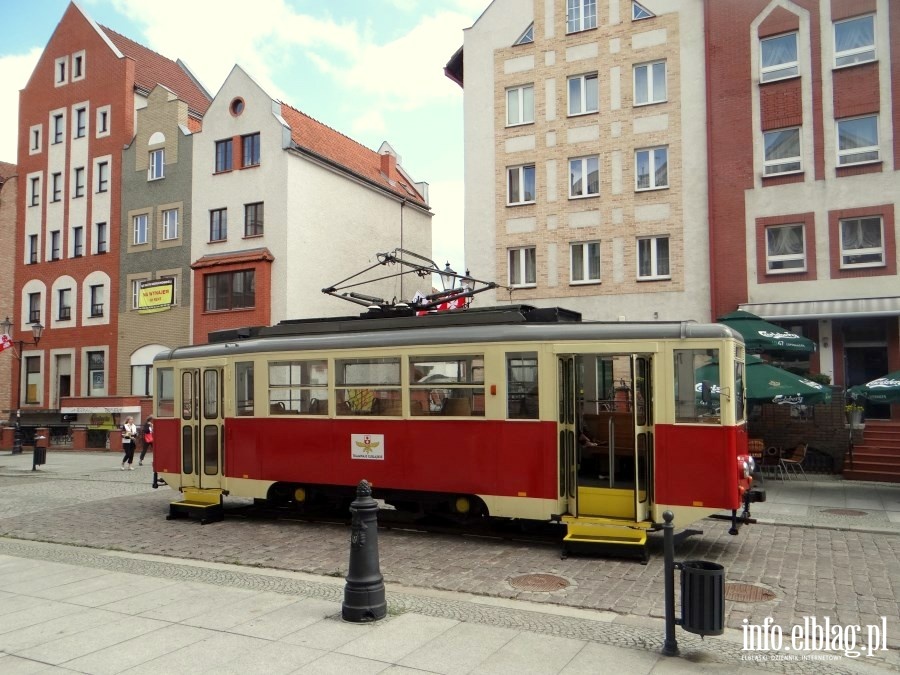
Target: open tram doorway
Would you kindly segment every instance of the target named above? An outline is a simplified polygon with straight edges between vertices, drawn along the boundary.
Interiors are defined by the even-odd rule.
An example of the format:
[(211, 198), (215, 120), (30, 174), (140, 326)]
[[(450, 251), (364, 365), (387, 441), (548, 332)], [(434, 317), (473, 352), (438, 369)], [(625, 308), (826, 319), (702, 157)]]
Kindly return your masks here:
[(560, 428), (561, 454), (570, 514), (577, 517), (613, 519), (629, 522), (644, 522), (650, 514), (653, 443), (651, 356), (646, 354), (613, 354), (591, 353), (561, 356), (559, 360), (560, 378)]

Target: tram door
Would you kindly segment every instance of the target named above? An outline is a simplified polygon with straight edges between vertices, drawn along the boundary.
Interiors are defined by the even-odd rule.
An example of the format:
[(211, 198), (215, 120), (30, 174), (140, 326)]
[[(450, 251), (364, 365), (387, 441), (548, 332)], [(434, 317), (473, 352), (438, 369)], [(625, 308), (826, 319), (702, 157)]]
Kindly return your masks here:
[(580, 354), (560, 356), (560, 402), (559, 421), (561, 469), (565, 478), (569, 510), (572, 515), (641, 521), (649, 517), (651, 497), (650, 493), (653, 449), (652, 392), (652, 357), (648, 354)]
[(222, 487), (224, 447), (223, 438), (223, 368), (219, 366), (205, 366), (196, 368), (186, 368), (181, 371), (181, 460), (182, 486), (213, 489)]

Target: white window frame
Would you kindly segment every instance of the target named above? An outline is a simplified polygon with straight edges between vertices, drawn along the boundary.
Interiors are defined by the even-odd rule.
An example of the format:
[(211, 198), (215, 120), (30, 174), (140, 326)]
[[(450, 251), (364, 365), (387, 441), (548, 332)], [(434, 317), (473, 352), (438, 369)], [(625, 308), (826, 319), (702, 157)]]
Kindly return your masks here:
[(164, 171), (165, 157), (164, 148), (159, 148), (154, 150), (149, 151), (148, 176), (148, 181), (157, 180), (164, 178)]
[[(642, 148), (635, 150), (635, 191), (649, 191), (669, 188), (668, 156), (668, 146), (657, 146), (649, 148)], [(638, 169), (639, 154), (648, 153), (648, 162), (650, 166), (649, 177), (649, 185), (645, 187), (639, 186), (640, 176)], [(657, 161), (657, 156), (659, 152), (665, 153), (666, 163), (666, 180), (665, 184), (656, 185)]]
[(655, 15), (637, 2), (633, 1), (632, 4), (632, 21), (644, 20), (645, 19), (654, 18)]
[[(760, 39), (760, 51), (759, 55), (760, 61), (760, 82), (766, 83), (780, 80), (794, 78), (800, 76), (799, 67), (799, 41), (798, 34), (796, 31), (787, 33)], [(764, 55), (766, 43), (771, 43), (777, 40), (783, 39), (792, 35), (794, 42), (794, 51), (797, 56), (793, 61), (786, 61), (772, 65), (764, 66)]]
[[(572, 117), (582, 115), (594, 114), (599, 112), (599, 80), (598, 73), (594, 72), (568, 77), (566, 86), (567, 92), (567, 116)], [(587, 80), (594, 80), (597, 93), (596, 100), (589, 102), (587, 99)], [(571, 88), (572, 82), (579, 82), (579, 100), (573, 101)], [(588, 108), (588, 104), (595, 105), (593, 109)], [(577, 109), (573, 111), (573, 103), (577, 105)]]
[(108, 160), (97, 161), (95, 170), (97, 183), (96, 186), (96, 193), (103, 193), (109, 191), (109, 171), (110, 169)]
[(62, 172), (57, 172), (52, 174), (51, 175), (51, 186), (52, 196), (50, 200), (52, 202), (58, 202), (62, 200), (63, 183)]
[[(530, 83), (506, 89), (506, 126), (511, 127), (534, 123), (534, 85)], [(511, 109), (510, 104), (511, 96), (515, 96), (518, 105), (519, 119), (515, 120), (511, 119)], [(531, 92), (530, 101), (530, 106), (526, 105), (528, 100), (526, 94), (527, 90)]]
[(137, 310), (139, 307), (140, 290), (141, 284), (150, 280), (149, 278), (141, 278), (139, 279), (132, 279), (132, 310)]
[(146, 245), (149, 241), (149, 218), (148, 214), (144, 213), (133, 216), (133, 234), (132, 241), (133, 245)]
[(110, 134), (111, 120), (111, 106), (108, 105), (96, 108), (95, 131), (95, 135), (97, 138), (109, 136)]
[(69, 69), (68, 68), (68, 56), (64, 56), (55, 58), (53, 75), (55, 87), (65, 86), (68, 82)]
[[(765, 236), (766, 270), (767, 274), (787, 274), (807, 272), (806, 257), (805, 226), (801, 223), (790, 223), (769, 226), (765, 228)], [(801, 238), (802, 250), (798, 253), (773, 254), (770, 249), (769, 242), (769, 233), (775, 230), (785, 230), (788, 229), (799, 229)], [(801, 265), (785, 267), (775, 267), (774, 265), (781, 263), (789, 263), (793, 261), (800, 261)]]
[(65, 121), (63, 113), (56, 113), (52, 115), (53, 123), (53, 139), (52, 144), (58, 144), (63, 142), (64, 138), (64, 131)]
[(80, 198), (85, 196), (85, 180), (86, 172), (85, 167), (75, 167), (73, 170), (73, 175), (72, 198)]
[[(166, 241), (173, 240), (178, 238), (178, 218), (179, 220), (178, 208), (171, 209), (164, 209), (162, 212), (162, 221), (163, 227), (162, 238)], [(174, 223), (170, 221), (174, 219)], [(168, 215), (173, 213), (173, 216)]]
[[(507, 168), (507, 205), (512, 206), (536, 203), (534, 197), (531, 200), (525, 199), (525, 183), (526, 173), (530, 170), (532, 177), (533, 188), (536, 196), (536, 164), (526, 164)], [(512, 183), (515, 178), (519, 189), (520, 197), (519, 201), (512, 201)]]
[(534, 43), (534, 23), (532, 22), (526, 29), (522, 34), (512, 45), (515, 46), (526, 44)]
[[(850, 122), (866, 119), (870, 119), (874, 120), (874, 126), (876, 137), (880, 137), (879, 130), (879, 116), (877, 115), (866, 115), (836, 120), (837, 164), (838, 167), (850, 166), (877, 162), (881, 161), (879, 141), (880, 143), (880, 138), (876, 138), (876, 144), (871, 146), (862, 146), (843, 150), (840, 148), (841, 136), (841, 125)], [(856, 161), (844, 161), (853, 156), (871, 152), (875, 152), (877, 157), (864, 159)]]
[[(876, 23), (874, 14), (869, 14), (853, 17), (839, 21), (835, 21), (833, 31), (834, 47), (835, 69), (843, 68), (874, 61), (877, 59), (877, 34)], [(857, 47), (840, 51), (838, 50), (837, 39), (837, 34), (838, 26), (840, 25), (863, 20), (870, 20), (872, 24), (872, 44), (862, 47)], [(853, 59), (845, 63), (840, 63), (840, 59), (846, 59), (848, 58)], [(864, 57), (869, 54), (868, 58)]]
[[(109, 252), (109, 231), (108, 222), (99, 221), (95, 223), (93, 227), (94, 236), (92, 240), (92, 250), (94, 254), (105, 254)], [(102, 242), (103, 247), (101, 250), (100, 246)], [(101, 230), (103, 236), (101, 237)]]
[(54, 230), (50, 232), (50, 249), (48, 257), (48, 260), (55, 261), (62, 259), (62, 250), (61, 246), (62, 242), (62, 232), (59, 230)]
[[(802, 136), (800, 126), (773, 130), (763, 133), (764, 170), (763, 171), (764, 176), (772, 176), (799, 173), (803, 171), (802, 154)], [(798, 148), (797, 155), (791, 157), (768, 159), (768, 153), (769, 149), (768, 144), (768, 139), (776, 134), (784, 133), (795, 130), (797, 138)]]
[[(841, 219), (839, 223), (840, 255), (840, 269), (856, 269), (876, 267), (883, 267), (886, 263), (886, 255), (884, 221), (881, 215), (873, 215)], [(844, 224), (857, 223), (860, 227), (863, 220), (875, 220), (879, 221), (880, 233), (880, 246), (875, 247), (852, 249), (845, 249), (844, 242)], [(847, 258), (861, 256), (872, 256), (879, 255), (881, 260), (856, 263), (844, 261)]]
[[(633, 65), (633, 104), (635, 107), (662, 103), (667, 101), (667, 61), (664, 59)], [(663, 97), (658, 99), (653, 98), (655, 88), (656, 72), (654, 66), (660, 65), (661, 63), (663, 67), (662, 77), (663, 83)], [(646, 89), (643, 93), (647, 100), (639, 101), (638, 71), (645, 68), (647, 72), (646, 83)]]
[[(85, 49), (77, 52), (72, 55), (72, 67), (71, 78), (72, 82), (79, 81), (85, 79), (86, 71), (86, 53)], [(81, 68), (81, 74), (76, 74), (75, 65), (80, 62)]]
[[(597, 27), (597, 0), (567, 0), (566, 28), (566, 34), (571, 34), (595, 28)], [(592, 13), (589, 13), (584, 10), (592, 8)], [(577, 17), (574, 15), (577, 9)]]
[[(588, 155), (590, 156), (578, 157), (569, 159), (569, 171), (568, 190), (570, 199), (580, 199), (599, 196), (600, 192), (599, 187), (599, 155)], [(597, 183), (594, 191), (591, 191), (591, 185), (589, 180), (591, 163), (593, 162), (597, 175)], [(577, 168), (580, 173), (582, 189), (580, 193), (575, 192), (574, 170)]]
[[(637, 265), (637, 278), (639, 281), (652, 280), (662, 280), (671, 279), (671, 245), (667, 246), (667, 258), (668, 272), (664, 274), (659, 274), (659, 241), (666, 240), (670, 245), (671, 241), (669, 235), (660, 235), (656, 236), (638, 237), (636, 249)], [(651, 241), (650, 250), (650, 274), (644, 275), (641, 274), (641, 241)]]
[(38, 124), (31, 127), (29, 135), (30, 142), (29, 153), (30, 155), (39, 154), (42, 152), (42, 140), (43, 142), (42, 124)]
[(75, 139), (82, 138), (87, 135), (87, 108), (84, 106), (76, 108), (74, 112), (73, 137)]
[[(570, 243), (570, 285), (600, 284), (601, 280), (601, 261), (600, 240)], [(596, 259), (596, 275), (592, 277), (591, 268), (591, 262)], [(580, 259), (580, 265), (576, 264), (576, 250), (581, 250)]]
[[(509, 286), (518, 288), (531, 287), (536, 287), (536, 247), (533, 246), (508, 248), (507, 264), (508, 262), (508, 274)], [(516, 279), (513, 278), (514, 268), (516, 266), (521, 273), (520, 278)], [(528, 268), (529, 262), (533, 264), (531, 270), (533, 279), (529, 282), (528, 277)], [(515, 265), (513, 258), (517, 259)]]

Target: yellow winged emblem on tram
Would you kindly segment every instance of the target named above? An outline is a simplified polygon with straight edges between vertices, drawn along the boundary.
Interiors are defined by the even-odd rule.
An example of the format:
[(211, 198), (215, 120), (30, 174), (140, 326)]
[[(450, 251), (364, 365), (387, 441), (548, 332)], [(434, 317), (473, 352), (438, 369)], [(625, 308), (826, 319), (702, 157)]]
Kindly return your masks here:
[(362, 441), (356, 441), (357, 447), (361, 448), (366, 452), (370, 452), (379, 447), (381, 443), (377, 441), (373, 441), (369, 435), (365, 435)]

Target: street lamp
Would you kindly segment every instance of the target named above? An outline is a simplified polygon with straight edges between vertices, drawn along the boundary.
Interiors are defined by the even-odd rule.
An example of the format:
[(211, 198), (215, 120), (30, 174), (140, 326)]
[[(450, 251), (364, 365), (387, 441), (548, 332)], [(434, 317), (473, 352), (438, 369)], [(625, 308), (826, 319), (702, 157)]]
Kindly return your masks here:
[[(17, 375), (15, 379), (16, 403), (16, 411), (13, 454), (22, 454), (22, 439), (20, 423), (20, 387), (22, 360), (22, 353), (25, 345), (33, 346), (37, 346), (41, 338), (44, 327), (38, 322), (33, 322), (31, 326), (33, 341), (29, 342), (22, 340), (14, 341), (18, 343), (18, 351), (16, 355), (19, 365), (16, 371)], [(13, 322), (7, 316), (3, 322), (0, 322), (0, 328), (4, 334), (11, 336), (13, 326)]]
[(449, 261), (447, 261), (444, 270), (440, 273), (443, 289), (445, 291), (449, 291), (454, 289), (455, 283), (457, 276), (455, 271), (450, 266)]

